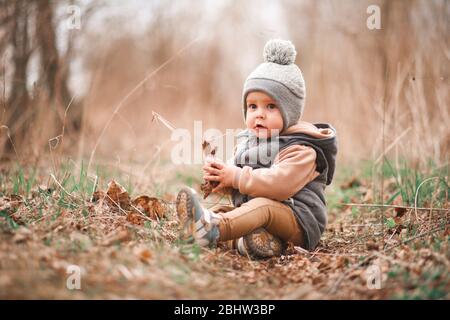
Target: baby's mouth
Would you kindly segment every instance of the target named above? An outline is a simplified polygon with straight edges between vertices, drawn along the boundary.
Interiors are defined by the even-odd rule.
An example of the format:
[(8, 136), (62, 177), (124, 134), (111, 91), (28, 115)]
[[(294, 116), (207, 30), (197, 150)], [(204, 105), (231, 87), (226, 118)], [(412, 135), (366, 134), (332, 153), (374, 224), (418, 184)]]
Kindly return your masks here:
[(260, 124), (256, 124), (254, 128), (258, 130), (262, 129), (266, 129), (268, 128)]

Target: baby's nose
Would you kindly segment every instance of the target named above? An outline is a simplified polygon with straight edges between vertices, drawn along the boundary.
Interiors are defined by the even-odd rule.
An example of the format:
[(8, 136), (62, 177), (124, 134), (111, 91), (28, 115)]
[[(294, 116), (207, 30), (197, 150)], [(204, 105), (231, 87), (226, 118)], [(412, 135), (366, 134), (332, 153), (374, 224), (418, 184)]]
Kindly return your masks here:
[(258, 108), (257, 112), (257, 116), (258, 118), (262, 118), (265, 117), (265, 112), (262, 108)]

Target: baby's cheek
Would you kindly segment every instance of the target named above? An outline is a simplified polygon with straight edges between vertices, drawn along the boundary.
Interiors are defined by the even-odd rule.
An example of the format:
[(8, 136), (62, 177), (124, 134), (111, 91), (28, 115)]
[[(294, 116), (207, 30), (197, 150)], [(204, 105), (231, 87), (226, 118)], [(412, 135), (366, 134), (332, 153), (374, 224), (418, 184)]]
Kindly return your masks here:
[(250, 115), (247, 114), (246, 123), (245, 121), (246, 125), (247, 129), (253, 128), (252, 127), (252, 125), (253, 121)]

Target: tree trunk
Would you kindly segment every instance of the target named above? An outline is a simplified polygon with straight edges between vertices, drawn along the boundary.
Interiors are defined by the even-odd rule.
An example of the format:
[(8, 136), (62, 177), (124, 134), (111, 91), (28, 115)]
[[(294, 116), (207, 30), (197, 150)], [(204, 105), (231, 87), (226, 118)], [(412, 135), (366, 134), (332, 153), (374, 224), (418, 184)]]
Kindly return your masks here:
[(25, 0), (18, 0), (15, 4), (11, 40), (14, 52), (13, 57), (13, 63), (14, 67), (11, 90), (7, 105), (10, 113), (8, 124), (13, 125), (17, 122), (20, 116), (24, 114), (28, 106), (29, 101), (29, 97), (26, 85), (27, 79), (27, 68), (30, 54), (30, 50), (28, 28), (28, 17), (29, 13), (28, 6)]
[(70, 100), (70, 95), (67, 84), (67, 72), (63, 72), (64, 67), (59, 55), (56, 45), (56, 35), (53, 18), (54, 4), (49, 0), (37, 0), (36, 36), (38, 41), (40, 57), (40, 74), (39, 85), (45, 88), (45, 91), (48, 96), (50, 102), (55, 102), (60, 106), (66, 107)]

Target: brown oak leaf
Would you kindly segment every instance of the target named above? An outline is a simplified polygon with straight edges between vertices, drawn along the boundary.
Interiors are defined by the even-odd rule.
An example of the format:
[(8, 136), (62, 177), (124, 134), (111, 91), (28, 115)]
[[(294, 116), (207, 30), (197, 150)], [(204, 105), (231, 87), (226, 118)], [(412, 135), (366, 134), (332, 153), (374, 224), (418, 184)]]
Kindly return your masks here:
[[(212, 146), (210, 142), (204, 140), (202, 144), (202, 148), (205, 159), (212, 158), (214, 158), (215, 155), (217, 150), (217, 146)], [(219, 183), (216, 181), (207, 181), (205, 180), (200, 186), (200, 190), (202, 191), (204, 195), (204, 199), (206, 199), (211, 193), (214, 188), (218, 186)]]
[(118, 207), (122, 209), (127, 210), (130, 206), (130, 197), (128, 193), (125, 188), (113, 180), (108, 184), (107, 196), (106, 199), (107, 199), (107, 203), (111, 206), (110, 207), (116, 208)]
[(141, 195), (132, 201), (133, 208), (136, 212), (138, 210), (140, 211), (152, 219), (156, 220), (165, 217), (166, 211), (164, 204), (158, 198), (150, 197), (145, 195)]

